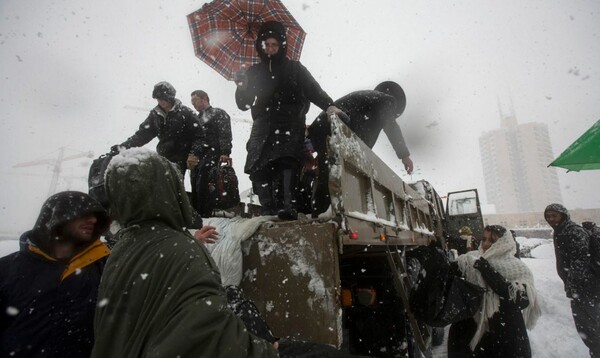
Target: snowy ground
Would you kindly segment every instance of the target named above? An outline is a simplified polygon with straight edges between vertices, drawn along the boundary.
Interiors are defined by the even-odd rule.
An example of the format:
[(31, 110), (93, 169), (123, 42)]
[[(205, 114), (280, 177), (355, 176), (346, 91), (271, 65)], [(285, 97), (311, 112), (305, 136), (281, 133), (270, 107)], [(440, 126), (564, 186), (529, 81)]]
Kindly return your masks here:
[[(588, 350), (576, 332), (571, 313), (569, 301), (565, 296), (562, 282), (556, 273), (554, 250), (551, 241), (542, 239), (529, 239), (519, 238), (521, 245), (541, 244), (531, 251), (533, 258), (522, 259), (530, 268), (534, 275), (536, 288), (540, 298), (542, 314), (535, 328), (529, 334), (534, 358), (553, 358), (572, 357), (579, 358), (589, 357)], [(18, 250), (18, 240), (0, 240), (0, 257)], [(435, 349), (434, 353), (435, 357), (445, 357), (445, 346), (440, 346)]]

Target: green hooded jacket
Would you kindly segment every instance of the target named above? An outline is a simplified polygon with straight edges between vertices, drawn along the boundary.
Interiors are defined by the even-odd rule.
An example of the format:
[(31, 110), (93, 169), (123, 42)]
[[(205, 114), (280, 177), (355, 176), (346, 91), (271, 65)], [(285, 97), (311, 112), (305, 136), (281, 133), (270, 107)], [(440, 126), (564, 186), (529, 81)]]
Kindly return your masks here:
[(248, 333), (242, 321), (227, 308), (226, 293), (222, 286), (217, 267), (205, 248), (194, 240), (186, 229), (191, 221), (191, 208), (177, 170), (169, 161), (148, 150), (137, 148), (124, 151), (112, 159), (106, 174), (106, 186), (112, 212), (123, 228), (117, 233), (117, 242), (107, 263), (100, 285), (95, 321), (95, 344), (91, 357), (276, 357), (277, 353), (271, 344)]

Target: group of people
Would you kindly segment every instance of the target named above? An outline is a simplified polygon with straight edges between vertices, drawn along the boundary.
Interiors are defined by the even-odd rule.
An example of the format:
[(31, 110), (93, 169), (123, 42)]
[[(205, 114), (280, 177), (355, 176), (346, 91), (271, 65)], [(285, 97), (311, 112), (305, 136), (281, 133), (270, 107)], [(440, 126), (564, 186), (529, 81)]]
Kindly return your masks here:
[[(515, 232), (498, 225), (491, 225), (484, 228), (482, 238), (475, 238), (467, 225), (460, 229), (461, 238), (453, 240), (459, 256), (452, 266), (454, 274), (464, 277), (468, 281), (486, 289), (478, 313), (474, 316), (451, 325), (448, 340), (448, 357), (532, 357), (527, 331), (533, 327), (540, 314), (540, 309), (531, 272), (519, 258), (519, 247), (515, 237)], [(553, 230), (557, 273), (564, 283), (565, 292), (570, 301), (575, 326), (584, 343), (588, 347), (591, 357), (600, 357), (600, 229), (593, 222), (585, 222), (580, 226), (571, 220), (568, 211), (563, 205), (555, 203), (545, 207), (544, 217)]]
[(176, 90), (169, 82), (160, 82), (154, 86), (152, 97), (158, 101), (157, 106), (153, 108), (145, 121), (141, 123), (138, 130), (124, 142), (111, 147), (111, 154), (115, 155), (121, 150), (145, 145), (153, 139), (158, 137), (157, 152), (177, 166), (183, 179), (186, 169), (190, 169), (190, 176), (192, 192), (191, 201), (193, 206), (201, 217), (211, 216), (215, 207), (215, 202), (212, 198), (215, 183), (209, 183), (211, 169), (222, 163), (230, 163), (230, 158), (232, 147), (231, 121), (229, 115), (223, 110), (211, 106), (208, 94), (201, 90), (196, 90), (191, 93), (191, 102), (197, 112), (182, 104), (180, 100), (176, 98)]
[[(159, 102), (133, 136), (111, 149), (114, 155), (105, 173), (105, 188), (110, 207), (108, 211), (86, 193), (69, 191), (55, 194), (44, 203), (34, 228), (21, 236), (22, 250), (0, 259), (0, 356), (109, 357), (152, 356), (276, 357), (282, 348), (267, 329), (255, 330), (232, 309), (218, 270), (207, 249), (197, 242), (214, 239), (217, 234), (212, 227), (204, 227), (193, 236), (188, 229), (195, 226), (195, 213), (210, 217), (214, 208), (206, 204), (209, 187), (206, 174), (212, 167), (231, 160), (232, 139), (230, 117), (225, 111), (212, 107), (206, 91), (191, 92), (191, 101), (198, 114), (182, 104), (170, 83), (162, 82), (154, 86), (153, 97)], [(396, 120), (403, 112), (407, 101), (401, 87), (390, 81), (379, 84), (374, 90), (353, 92), (334, 102), (300, 62), (287, 59), (285, 28), (278, 22), (266, 22), (260, 29), (255, 47), (261, 62), (237, 74), (236, 103), (241, 110), (251, 109), (253, 123), (245, 166), (265, 215), (276, 215), (285, 221), (298, 218), (296, 202), (307, 137), (312, 142), (320, 169), (328, 163), (326, 137), (331, 131), (327, 115), (336, 114), (371, 148), (383, 128), (409, 174), (414, 168)], [(449, 357), (531, 357), (531, 350), (526, 330), (532, 328), (540, 314), (532, 273), (518, 257), (514, 234), (499, 225), (486, 226), (481, 241), (475, 240), (467, 226), (461, 230), (465, 250), (453, 266), (454, 273), (485, 289), (477, 315), (453, 324), (449, 332)], [(568, 212), (561, 204), (548, 205), (544, 216), (554, 231), (558, 273), (565, 284), (577, 328), (592, 357), (600, 356), (600, 279), (600, 236), (595, 225), (578, 226), (570, 220)], [(327, 170), (319, 170), (312, 189), (311, 214), (317, 215), (328, 209)], [(120, 226), (111, 249), (99, 238), (108, 228), (112, 217)], [(307, 130), (305, 117), (311, 101), (324, 111)], [(191, 169), (192, 195), (190, 202), (183, 183), (185, 169)], [(137, 148), (158, 137), (157, 152)], [(330, 349), (323, 356), (336, 356)]]
[[(214, 208), (206, 204), (210, 189), (206, 173), (215, 166), (231, 160), (232, 139), (230, 117), (225, 111), (211, 106), (208, 94), (200, 89), (191, 93), (191, 101), (197, 113), (177, 100), (175, 88), (167, 81), (154, 85), (152, 96), (158, 102), (136, 132), (124, 142), (111, 147), (112, 157), (104, 175), (108, 209), (86, 193), (67, 191), (53, 195), (44, 203), (34, 228), (21, 236), (21, 250), (0, 259), (0, 356), (109, 357), (150, 356), (276, 356), (285, 352), (285, 343), (276, 342), (267, 328), (255, 329), (256, 325), (235, 314), (215, 264), (204, 246), (199, 244), (219, 237), (214, 228), (201, 225), (197, 215), (210, 216)], [(347, 123), (363, 129), (364, 139), (372, 147), (381, 129), (385, 130), (409, 173), (414, 169), (396, 120), (405, 107), (404, 93), (396, 83), (391, 94), (387, 85), (365, 93), (351, 94), (334, 103), (301, 63), (286, 58), (285, 28), (277, 22), (266, 22), (260, 29), (255, 46), (261, 62), (241, 74), (235, 96), (241, 110), (251, 109), (253, 122), (245, 168), (265, 213), (289, 220), (297, 219), (296, 199), (305, 135), (305, 116), (312, 101), (327, 113), (346, 114)], [(110, 249), (101, 237), (108, 229), (112, 219), (119, 227)], [(192, 196), (187, 194), (182, 180), (187, 169), (191, 172)], [(314, 345), (325, 356), (337, 356), (336, 349)], [(138, 148), (158, 137), (156, 152)], [(315, 138), (328, 132), (313, 130)], [(348, 96), (362, 99), (360, 103), (348, 100)], [(192, 236), (188, 228), (201, 228)], [(327, 121), (324, 113), (318, 120)]]
[[(243, 111), (250, 109), (253, 122), (247, 146), (247, 155), (244, 168), (252, 183), (253, 192), (259, 197), (263, 215), (276, 215), (283, 220), (296, 220), (300, 210), (315, 217), (327, 210), (329, 204), (326, 137), (330, 132), (328, 115), (336, 114), (372, 149), (382, 129), (386, 133), (397, 155), (402, 161), (409, 175), (413, 170), (413, 163), (396, 119), (403, 113), (406, 103), (404, 91), (396, 82), (384, 81), (373, 90), (355, 91), (335, 101), (325, 92), (307, 69), (299, 62), (286, 58), (286, 30), (280, 22), (270, 21), (261, 25), (255, 45), (260, 62), (237, 73), (235, 98), (238, 108)], [(154, 87), (153, 96), (158, 103), (136, 133), (122, 143), (112, 147), (112, 153), (116, 153), (121, 149), (141, 146), (158, 136), (157, 152), (178, 165), (182, 173), (190, 168), (192, 184), (192, 204), (203, 218), (211, 215), (214, 208), (207, 199), (209, 195), (208, 172), (216, 165), (230, 160), (232, 141), (230, 117), (224, 110), (212, 107), (206, 92), (197, 90), (190, 95), (197, 114), (175, 98), (176, 91), (168, 82), (161, 82)], [(310, 178), (309, 185), (299, 183), (306, 158), (304, 149), (307, 139), (318, 154), (318, 176)], [(312, 102), (324, 112), (306, 129), (306, 115)], [(299, 205), (300, 186), (311, 192), (308, 196), (309, 205)]]

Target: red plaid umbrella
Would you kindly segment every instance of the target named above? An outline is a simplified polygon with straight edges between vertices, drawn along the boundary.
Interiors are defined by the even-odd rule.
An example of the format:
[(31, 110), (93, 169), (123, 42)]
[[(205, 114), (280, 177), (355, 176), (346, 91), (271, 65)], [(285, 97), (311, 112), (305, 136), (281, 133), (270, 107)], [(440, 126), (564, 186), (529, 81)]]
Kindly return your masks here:
[(235, 72), (243, 66), (249, 67), (251, 65), (259, 62), (254, 45), (260, 25), (264, 22), (274, 20), (282, 23), (287, 28), (287, 56), (294, 60), (299, 60), (304, 40), (306, 34), (294, 18), (279, 0), (215, 0), (210, 3), (205, 4), (198, 10), (187, 16), (196, 56), (205, 62), (228, 80), (233, 80)]

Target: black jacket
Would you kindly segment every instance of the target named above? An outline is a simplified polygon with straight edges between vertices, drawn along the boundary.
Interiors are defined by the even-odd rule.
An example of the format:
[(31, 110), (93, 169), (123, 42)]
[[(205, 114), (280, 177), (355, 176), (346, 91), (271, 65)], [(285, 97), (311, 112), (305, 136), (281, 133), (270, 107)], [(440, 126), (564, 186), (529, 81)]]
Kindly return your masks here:
[(224, 110), (210, 106), (202, 112), (198, 114), (198, 116), (202, 125), (205, 141), (203, 145), (203, 159), (208, 160), (217, 160), (222, 155), (231, 155), (232, 143), (231, 122), (230, 117)]
[(591, 293), (593, 280), (590, 265), (590, 259), (588, 250), (589, 244), (589, 237), (587, 232), (583, 228), (572, 221), (567, 215), (564, 221), (560, 223), (554, 232), (554, 243), (557, 273), (563, 282), (567, 297), (572, 298), (574, 294), (584, 295)]
[[(391, 144), (399, 158), (409, 157), (410, 153), (405, 143), (402, 132), (396, 120), (396, 101), (393, 96), (374, 90), (363, 90), (349, 93), (334, 102), (334, 105), (347, 114), (349, 118), (345, 123), (370, 149), (374, 146), (381, 131), (383, 130), (389, 139)], [(327, 114), (321, 113), (313, 125), (315, 130), (330, 132), (327, 123)]]
[(270, 29), (271, 33), (275, 32), (282, 45), (277, 55), (271, 58), (267, 57), (261, 47), (261, 43), (267, 36), (267, 29), (261, 28), (255, 46), (261, 58), (261, 62), (250, 67), (247, 72), (248, 85), (246, 89), (237, 88), (235, 96), (238, 108), (244, 111), (250, 109), (254, 120), (247, 148), (248, 153), (245, 165), (245, 172), (250, 174), (264, 168), (269, 162), (282, 157), (291, 157), (300, 162), (303, 154), (302, 150), (305, 136), (305, 116), (308, 111), (311, 102), (324, 110), (334, 102), (321, 87), (306, 68), (300, 62), (287, 59), (285, 55), (285, 35), (280, 33), (281, 29)]
[[(448, 339), (448, 358), (474, 357), (496, 357), (500, 358), (509, 357), (522, 358), (531, 357), (531, 350), (525, 323), (521, 311), (530, 304), (525, 291), (518, 291), (514, 302), (509, 297), (509, 283), (487, 263), (478, 268), (487, 284), (500, 298), (499, 310), (488, 321), (488, 329), (481, 338), (474, 351), (470, 351), (469, 344), (478, 327), (472, 318), (453, 324), (450, 329)], [(460, 273), (456, 265), (452, 265), (455, 273)]]
[(157, 136), (159, 141), (156, 149), (159, 154), (165, 157), (170, 161), (184, 167), (188, 154), (193, 153), (198, 157), (202, 156), (204, 136), (202, 130), (199, 120), (195, 113), (189, 108), (181, 104), (180, 100), (175, 100), (174, 107), (169, 111), (165, 113), (161, 107), (157, 106), (151, 110), (145, 121), (141, 123), (138, 130), (130, 137), (119, 145), (127, 148), (144, 146)]
[[(64, 192), (55, 195), (46, 201), (34, 229), (25, 233), (23, 237), (30, 243), (27, 248), (0, 259), (0, 357), (89, 357), (93, 344), (93, 321), (100, 279), (109, 251), (107, 247), (99, 239), (100, 233), (108, 227), (108, 219), (103, 208), (86, 194), (74, 192)], [(56, 260), (48, 254), (50, 245), (47, 241), (55, 239), (56, 229), (69, 220), (92, 212), (97, 214), (98, 222), (96, 228), (95, 240), (84, 248), (68, 262)]]

